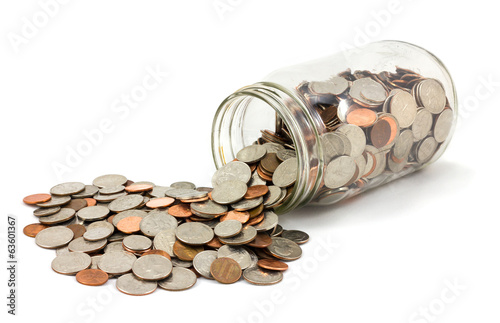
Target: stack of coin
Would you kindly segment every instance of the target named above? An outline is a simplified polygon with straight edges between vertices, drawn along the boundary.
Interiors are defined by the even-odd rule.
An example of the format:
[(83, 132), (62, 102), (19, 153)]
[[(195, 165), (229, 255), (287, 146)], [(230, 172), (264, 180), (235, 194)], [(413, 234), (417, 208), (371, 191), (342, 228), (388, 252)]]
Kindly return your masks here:
[(283, 202), (295, 180), (294, 151), (272, 143), (264, 145), (252, 145), (241, 150), (237, 155), (237, 159), (220, 168), (212, 178), (213, 188), (197, 187), (189, 182), (177, 182), (167, 186), (160, 186), (150, 182), (132, 182), (124, 176), (114, 174), (97, 177), (91, 185), (75, 182), (59, 184), (50, 189), (50, 194), (34, 194), (24, 198), (24, 203), (38, 206), (33, 213), (40, 222), (24, 227), (24, 234), (35, 238), (36, 244), (43, 248), (56, 249), (56, 257), (52, 263), (53, 270), (61, 274), (76, 275), (77, 282), (93, 286), (102, 285), (110, 278), (116, 279), (116, 286), (121, 292), (131, 295), (151, 294), (158, 286), (167, 290), (184, 290), (193, 286), (199, 276), (226, 284), (238, 281), (242, 277), (251, 284), (266, 285), (280, 282), (288, 265), (284, 262), (298, 259), (303, 253), (299, 245), (308, 241), (308, 234), (297, 230), (283, 230), (273, 209)]
[[(324, 81), (304, 81), (296, 87), (297, 93), (311, 110), (317, 113), (322, 123), (320, 128), (324, 167), (324, 180), (313, 201), (319, 204), (330, 204), (402, 176), (420, 168), (432, 159), (449, 136), (454, 123), (455, 114), (450, 105), (442, 84), (437, 80), (424, 77), (409, 69), (397, 68), (394, 73), (384, 71), (376, 74), (369, 71), (345, 71)], [(294, 151), (294, 143), (285, 123), (277, 116), (275, 131), (263, 130), (257, 144), (264, 145), (275, 144)], [(264, 167), (259, 167), (259, 175), (268, 180), (268, 170)]]

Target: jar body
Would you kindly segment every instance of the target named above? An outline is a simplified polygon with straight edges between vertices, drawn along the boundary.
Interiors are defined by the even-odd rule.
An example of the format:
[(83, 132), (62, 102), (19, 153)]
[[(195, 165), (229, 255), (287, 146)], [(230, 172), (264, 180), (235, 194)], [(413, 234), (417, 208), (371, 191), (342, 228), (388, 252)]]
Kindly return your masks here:
[(427, 51), (415, 45), (397, 41), (382, 41), (342, 52), (323, 58), (275, 71), (259, 83), (242, 88), (231, 95), (221, 104), (214, 119), (212, 135), (212, 146), (215, 164), (219, 167), (232, 160), (240, 149), (252, 144), (269, 142), (278, 143), (286, 149), (294, 150), (297, 157), (297, 179), (284, 202), (276, 211), (282, 213), (310, 203), (328, 205), (391, 181), (421, 168), (437, 160), (449, 144), (457, 118), (457, 106), (455, 90), (452, 79), (441, 61)]

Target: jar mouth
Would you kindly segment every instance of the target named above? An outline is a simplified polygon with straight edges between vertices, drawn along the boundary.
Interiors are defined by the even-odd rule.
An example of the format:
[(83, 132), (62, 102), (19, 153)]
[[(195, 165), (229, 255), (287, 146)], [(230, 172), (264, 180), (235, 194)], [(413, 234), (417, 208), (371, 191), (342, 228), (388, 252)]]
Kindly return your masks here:
[(267, 128), (271, 125), (265, 113), (260, 119), (262, 123), (254, 126), (256, 129), (249, 130), (245, 129), (244, 118), (251, 108), (250, 105), (257, 101), (261, 103), (261, 109), (265, 108), (283, 121), (289, 131), (295, 147), (297, 158), (297, 179), (289, 195), (283, 204), (274, 209), (276, 213), (283, 214), (308, 203), (313, 197), (319, 188), (323, 170), (323, 161), (318, 127), (322, 124), (317, 116), (311, 115), (308, 108), (304, 104), (294, 93), (276, 83), (260, 82), (240, 89), (229, 96), (221, 103), (214, 117), (212, 129), (212, 152), (215, 165), (219, 168), (234, 159), (238, 151), (258, 139), (260, 130), (266, 130), (266, 122), (268, 123)]

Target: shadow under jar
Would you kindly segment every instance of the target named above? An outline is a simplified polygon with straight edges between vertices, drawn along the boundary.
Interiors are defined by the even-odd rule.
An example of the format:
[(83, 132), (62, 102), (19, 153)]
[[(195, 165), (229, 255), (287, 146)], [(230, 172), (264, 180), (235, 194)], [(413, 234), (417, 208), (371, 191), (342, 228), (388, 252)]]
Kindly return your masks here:
[[(449, 144), (457, 119), (457, 105), (454, 84), (446, 68), (438, 58), (423, 48), (401, 41), (380, 41), (312, 61), (278, 70), (272, 73), (261, 82), (241, 88), (226, 98), (219, 107), (213, 120), (212, 139), (213, 156), (217, 168), (235, 159), (236, 154), (244, 147), (255, 144), (274, 143), (273, 149), (286, 149), (289, 156), (295, 156), (296, 180), (287, 188), (287, 198), (274, 210), (278, 213), (284, 213), (307, 204), (329, 205), (401, 177), (422, 168), (438, 159)], [(268, 181), (275, 175), (263, 172), (258, 174)]]

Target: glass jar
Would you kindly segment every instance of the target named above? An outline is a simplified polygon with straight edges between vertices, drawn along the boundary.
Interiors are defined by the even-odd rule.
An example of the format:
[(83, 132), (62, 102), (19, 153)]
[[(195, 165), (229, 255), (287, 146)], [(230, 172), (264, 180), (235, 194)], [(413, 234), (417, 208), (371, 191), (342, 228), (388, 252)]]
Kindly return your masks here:
[(457, 106), (455, 88), (449, 73), (441, 61), (430, 52), (420, 47), (400, 41), (381, 41), (369, 44), (361, 48), (355, 48), (323, 58), (278, 70), (272, 73), (261, 82), (241, 88), (226, 98), (219, 107), (213, 120), (212, 139), (213, 156), (217, 168), (234, 159), (237, 152), (248, 145), (274, 142), (296, 152), (297, 174), (296, 182), (288, 190), (287, 198), (275, 211), (281, 214), (310, 203), (328, 205), (381, 185), (420, 169), (438, 159), (449, 144), (457, 118)]

